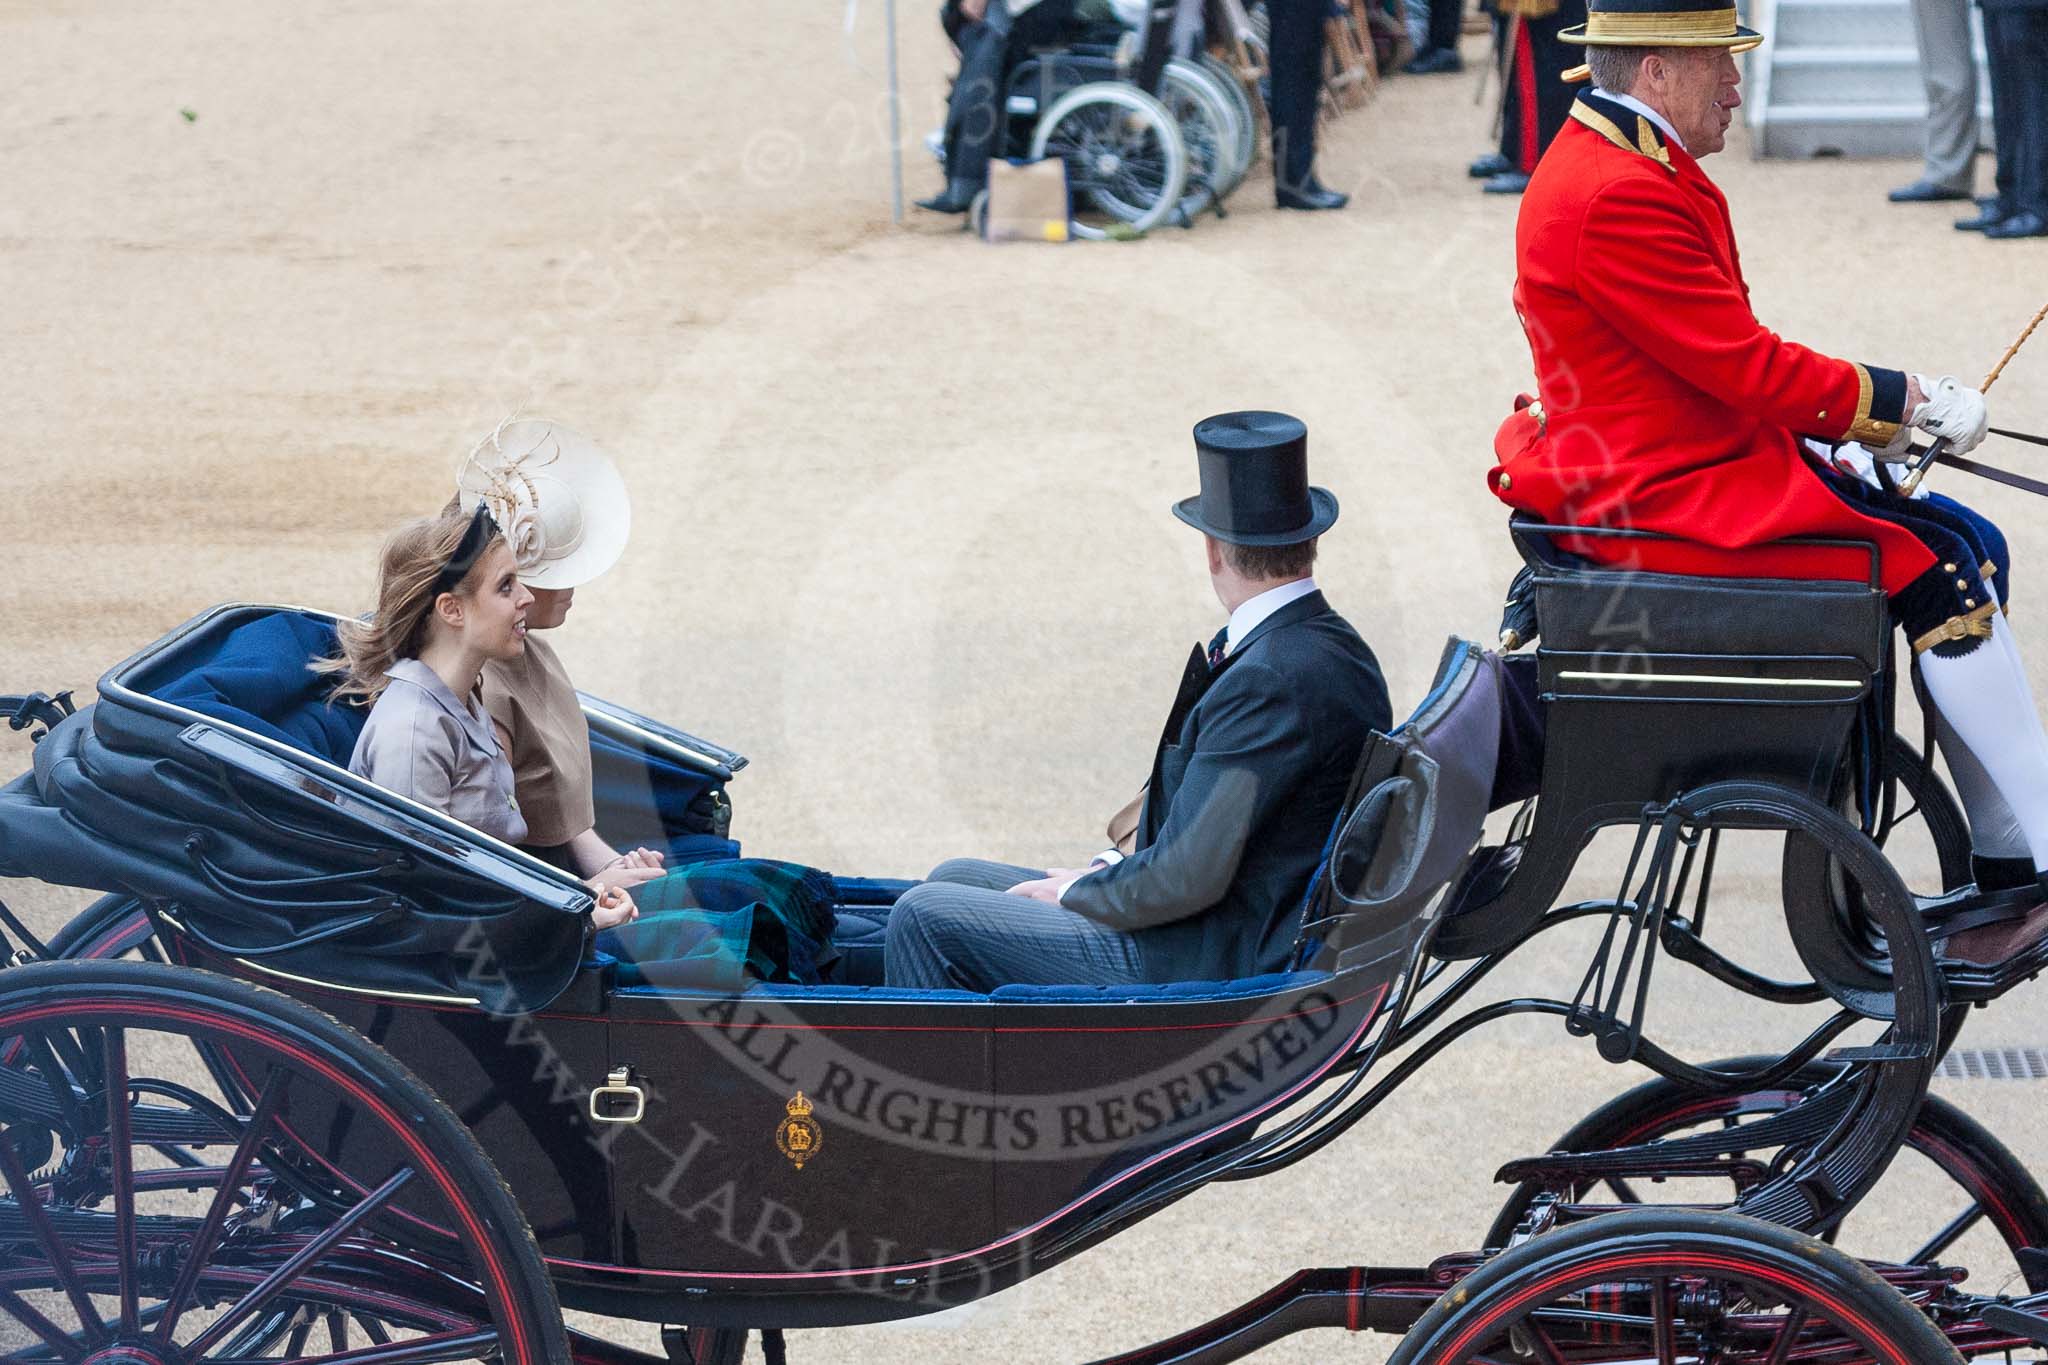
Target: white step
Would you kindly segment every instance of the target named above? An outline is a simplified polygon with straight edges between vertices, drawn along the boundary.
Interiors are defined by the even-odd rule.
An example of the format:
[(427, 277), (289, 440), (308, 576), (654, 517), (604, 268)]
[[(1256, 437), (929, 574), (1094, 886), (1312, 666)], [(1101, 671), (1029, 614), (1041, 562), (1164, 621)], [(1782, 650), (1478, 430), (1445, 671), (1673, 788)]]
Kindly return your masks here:
[(1771, 41), (1781, 52), (1808, 46), (1898, 46), (1911, 48), (1915, 41), (1910, 9), (1894, 0), (1780, 0)]
[(1919, 95), (1921, 86), (1917, 52), (1911, 48), (1840, 48), (1783, 50), (1775, 54), (1772, 87), (1773, 104), (1876, 104), (1899, 103)]
[[(1753, 146), (1757, 154), (1771, 156), (1837, 155), (1912, 158), (1922, 151), (1926, 111), (1909, 0), (1754, 0), (1756, 26), (1772, 37), (1750, 57), (1746, 85)], [(1980, 69), (1980, 104), (1989, 141), (1989, 91), (1979, 28), (1975, 53)]]
[(1922, 104), (1848, 106), (1830, 105), (1777, 105), (1770, 110), (1767, 125), (1759, 133), (1763, 154), (1775, 157), (1845, 156), (1866, 157), (1917, 157), (1923, 149), (1925, 109)]

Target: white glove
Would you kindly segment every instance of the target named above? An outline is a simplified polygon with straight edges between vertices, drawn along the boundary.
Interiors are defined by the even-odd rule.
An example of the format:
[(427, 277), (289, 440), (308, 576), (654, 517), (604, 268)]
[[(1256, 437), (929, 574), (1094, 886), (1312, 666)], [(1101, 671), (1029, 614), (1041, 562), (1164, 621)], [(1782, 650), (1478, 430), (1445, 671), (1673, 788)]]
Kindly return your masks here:
[[(1909, 473), (1907, 464), (1883, 459), (1890, 447), (1874, 452), (1860, 443), (1844, 443), (1826, 456), (1827, 460), (1839, 471), (1853, 475), (1872, 487), (1882, 490), (1885, 486), (1876, 473), (1876, 463), (1883, 462), (1888, 469), (1894, 488), (1903, 483)], [(1929, 491), (1924, 484), (1908, 495), (1915, 500), (1927, 498)]]
[(1935, 380), (1916, 374), (1914, 378), (1926, 398), (1911, 423), (1939, 438), (1946, 438), (1953, 454), (1966, 454), (1981, 444), (1988, 431), (1988, 412), (1983, 394), (1965, 386), (1951, 375)]
[(1853, 475), (1872, 487), (1881, 489), (1882, 485), (1875, 471), (1875, 462), (1869, 450), (1857, 443), (1846, 443), (1838, 448), (1828, 457), (1833, 466), (1841, 472)]

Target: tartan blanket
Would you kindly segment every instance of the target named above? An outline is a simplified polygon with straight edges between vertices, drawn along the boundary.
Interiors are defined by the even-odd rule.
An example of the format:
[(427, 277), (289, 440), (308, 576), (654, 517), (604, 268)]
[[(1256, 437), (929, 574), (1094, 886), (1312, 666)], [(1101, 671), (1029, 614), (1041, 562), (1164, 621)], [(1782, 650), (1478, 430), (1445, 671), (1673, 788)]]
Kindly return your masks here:
[(614, 979), (621, 985), (665, 985), (738, 991), (755, 981), (818, 985), (824, 968), (838, 955), (831, 945), (837, 889), (831, 874), (808, 866), (766, 859), (727, 859), (694, 864), (636, 888), (633, 894), (640, 913), (635, 922), (599, 933), (598, 947), (619, 960)]

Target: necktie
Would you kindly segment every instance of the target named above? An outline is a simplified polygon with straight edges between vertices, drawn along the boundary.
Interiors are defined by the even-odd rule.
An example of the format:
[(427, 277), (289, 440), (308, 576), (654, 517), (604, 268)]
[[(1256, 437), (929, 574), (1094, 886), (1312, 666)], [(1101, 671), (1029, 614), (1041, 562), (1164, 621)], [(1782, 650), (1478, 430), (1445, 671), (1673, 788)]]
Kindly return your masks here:
[(1207, 649), (1207, 661), (1212, 670), (1220, 666), (1226, 656), (1225, 648), (1228, 634), (1228, 626), (1214, 636)]

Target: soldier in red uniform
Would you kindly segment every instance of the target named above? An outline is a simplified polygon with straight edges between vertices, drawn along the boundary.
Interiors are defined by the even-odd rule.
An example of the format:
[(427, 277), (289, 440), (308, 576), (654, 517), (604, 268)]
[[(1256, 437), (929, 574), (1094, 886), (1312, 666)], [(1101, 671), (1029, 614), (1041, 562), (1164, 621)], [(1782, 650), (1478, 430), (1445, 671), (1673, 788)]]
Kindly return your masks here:
[(1769, 545), (1789, 537), (1831, 537), (1876, 543), (1884, 585), (1937, 709), (1941, 744), (1972, 822), (1981, 886), (2031, 883), (2048, 865), (2048, 746), (2001, 605), (2010, 600), (2011, 571), (2003, 536), (1984, 518), (1946, 497), (1899, 495), (1876, 468), (1901, 457), (1914, 427), (1948, 439), (1959, 454), (1984, 439), (1987, 417), (1983, 396), (1959, 383), (1832, 358), (1780, 338), (1752, 312), (1726, 201), (1698, 160), (1722, 149), (1739, 98), (1736, 54), (1762, 41), (1739, 23), (1731, 0), (1592, 0), (1586, 25), (1562, 36), (1587, 45), (1593, 80), (1533, 175), (1518, 218), (1515, 304), (1533, 353), (1539, 392), (1500, 427), (1490, 484), (1501, 500), (1552, 523), (1645, 529), (1683, 538), (1682, 543), (1583, 538), (1562, 549), (1660, 572), (1779, 577), (1858, 578), (1866, 569), (1860, 553)]

